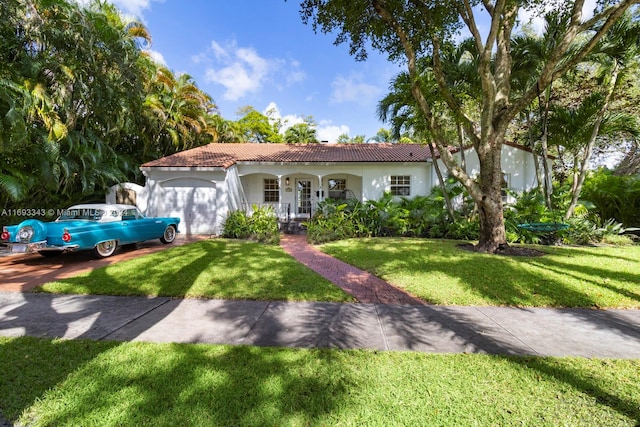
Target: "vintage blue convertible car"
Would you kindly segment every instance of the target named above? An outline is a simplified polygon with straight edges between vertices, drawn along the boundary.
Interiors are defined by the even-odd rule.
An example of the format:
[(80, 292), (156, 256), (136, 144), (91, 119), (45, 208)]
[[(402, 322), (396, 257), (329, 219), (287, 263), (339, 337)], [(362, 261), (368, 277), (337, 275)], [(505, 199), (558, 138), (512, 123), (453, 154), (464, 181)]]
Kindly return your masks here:
[(53, 222), (44, 222), (34, 219), (28, 219), (15, 226), (3, 227), (0, 242), (7, 244), (11, 253), (26, 253), (37, 252), (44, 256), (54, 256), (68, 251), (85, 250), (93, 250), (96, 256), (100, 258), (111, 256), (119, 245), (125, 245), (158, 238), (165, 244), (172, 243), (176, 236), (180, 219), (175, 217), (157, 218), (146, 218), (135, 206), (119, 204), (84, 204), (70, 207)]

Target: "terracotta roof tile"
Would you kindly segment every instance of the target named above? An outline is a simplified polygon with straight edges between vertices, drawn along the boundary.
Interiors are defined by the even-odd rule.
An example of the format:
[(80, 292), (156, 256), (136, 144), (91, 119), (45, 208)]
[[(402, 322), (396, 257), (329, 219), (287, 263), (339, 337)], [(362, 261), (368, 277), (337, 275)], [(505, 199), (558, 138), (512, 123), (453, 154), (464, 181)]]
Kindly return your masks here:
[(415, 144), (258, 144), (250, 143), (240, 144), (236, 143), (222, 144), (215, 143), (181, 152), (143, 164), (142, 167), (216, 167), (227, 168), (238, 162), (316, 163), (335, 162), (419, 162), (428, 160), (431, 156), (429, 150), (426, 146)]

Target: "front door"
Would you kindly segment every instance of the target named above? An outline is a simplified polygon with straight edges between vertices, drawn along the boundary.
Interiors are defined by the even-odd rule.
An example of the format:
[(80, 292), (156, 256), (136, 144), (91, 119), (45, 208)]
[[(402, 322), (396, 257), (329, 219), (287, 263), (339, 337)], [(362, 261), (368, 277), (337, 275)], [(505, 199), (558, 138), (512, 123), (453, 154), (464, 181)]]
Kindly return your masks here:
[(296, 179), (296, 198), (297, 214), (307, 214), (311, 213), (311, 180), (301, 179)]

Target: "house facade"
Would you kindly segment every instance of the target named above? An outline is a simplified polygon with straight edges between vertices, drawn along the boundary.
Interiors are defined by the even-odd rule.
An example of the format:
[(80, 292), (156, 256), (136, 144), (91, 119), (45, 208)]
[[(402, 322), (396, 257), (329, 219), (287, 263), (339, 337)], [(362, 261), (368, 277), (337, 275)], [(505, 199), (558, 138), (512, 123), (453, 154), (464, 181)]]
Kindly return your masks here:
[[(281, 220), (305, 219), (310, 217), (318, 203), (328, 198), (337, 199), (353, 198), (363, 202), (380, 199), (386, 191), (398, 197), (411, 197), (428, 194), (438, 182), (433, 167), (434, 160), (428, 147), (415, 144), (209, 144), (143, 164), (141, 169), (147, 180), (144, 187), (133, 184), (115, 185), (107, 196), (107, 202), (133, 201), (147, 216), (176, 216), (181, 218), (180, 232), (188, 234), (221, 234), (224, 221), (229, 213), (236, 210), (250, 210), (253, 205), (271, 205)], [(503, 145), (503, 170), (508, 187), (517, 192), (528, 190), (536, 186), (536, 176), (532, 153), (526, 148), (515, 145)], [(478, 158), (473, 149), (466, 149), (465, 156), (467, 170), (474, 176), (479, 172)]]

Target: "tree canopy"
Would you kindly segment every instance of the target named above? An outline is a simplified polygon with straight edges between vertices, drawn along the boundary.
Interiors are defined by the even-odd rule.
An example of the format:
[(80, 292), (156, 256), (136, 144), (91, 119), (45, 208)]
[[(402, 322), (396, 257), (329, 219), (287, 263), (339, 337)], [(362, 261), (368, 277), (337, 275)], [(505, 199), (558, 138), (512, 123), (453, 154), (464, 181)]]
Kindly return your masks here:
[(212, 98), (200, 90), (193, 79), (185, 74), (176, 76), (173, 72), (152, 60), (145, 50), (151, 43), (151, 36), (140, 22), (124, 20), (114, 5), (100, 1), (92, 1), (85, 5), (63, 0), (5, 0), (0, 5), (0, 152), (4, 161), (0, 164), (0, 207), (26, 200), (33, 205), (56, 207), (60, 205), (101, 196), (107, 187), (119, 182), (139, 179), (138, 167), (142, 162), (219, 139), (216, 108)]
[[(481, 0), (304, 0), (300, 2), (302, 19), (316, 30), (337, 35), (334, 43), (348, 43), (352, 56), (365, 61), (369, 47), (386, 53), (390, 60), (406, 63), (412, 103), (419, 113), (424, 128), (437, 147), (449, 172), (464, 185), (477, 206), (480, 219), (480, 240), (476, 250), (494, 253), (506, 244), (502, 199), (501, 147), (511, 126), (521, 112), (528, 108), (552, 82), (572, 69), (591, 52), (612, 27), (637, 0), (603, 1), (592, 15), (584, 15), (584, 0), (565, 1)], [(525, 79), (517, 72), (520, 65), (513, 56), (513, 38), (520, 11), (549, 16), (558, 24), (545, 29), (546, 47), (537, 66), (528, 68), (529, 78)], [(438, 109), (441, 105), (462, 129), (477, 153), (480, 161), (480, 176), (470, 176), (447, 150), (449, 139)], [(463, 29), (471, 36), (467, 50), (471, 59), (463, 63), (474, 71), (461, 74), (460, 62), (452, 63), (450, 53), (461, 47), (458, 33)], [(423, 85), (420, 62), (430, 71), (436, 85)], [(473, 77), (460, 80), (474, 84), (451, 85), (458, 75)], [(438, 91), (437, 103), (429, 91), (432, 86)]]

